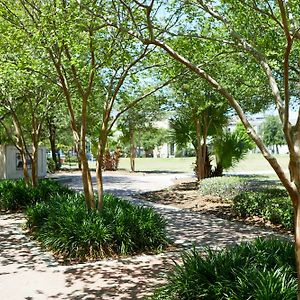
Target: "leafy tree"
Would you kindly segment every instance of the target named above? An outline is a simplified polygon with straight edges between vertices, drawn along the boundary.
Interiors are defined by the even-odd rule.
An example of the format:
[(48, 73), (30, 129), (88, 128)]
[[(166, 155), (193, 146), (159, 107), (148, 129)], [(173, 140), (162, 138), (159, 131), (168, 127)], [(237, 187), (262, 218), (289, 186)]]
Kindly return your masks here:
[(176, 98), (175, 107), (175, 115), (171, 120), (171, 127), (174, 133), (173, 138), (176, 143), (181, 146), (185, 146), (189, 143), (193, 144), (196, 154), (196, 167), (195, 169), (198, 180), (211, 176), (211, 168), (208, 150), (207, 151), (208, 137), (216, 134), (221, 131), (223, 126), (227, 124), (228, 118), (227, 113), (228, 107), (226, 103), (218, 99), (218, 95), (209, 89), (207, 85), (194, 78), (188, 79), (186, 76), (184, 83), (174, 85), (174, 93)]
[[(19, 151), (22, 159), (24, 176), (25, 181), (28, 186), (30, 181), (27, 160), (29, 158), (31, 162), (31, 181), (33, 186), (36, 186), (38, 182), (38, 150), (43, 130), (46, 114), (54, 102), (51, 96), (54, 90), (35, 77), (31, 77), (29, 73), (8, 63), (3, 63), (0, 69), (0, 81), (1, 85), (0, 98), (2, 117), (0, 121), (9, 139)], [(11, 76), (12, 72), (14, 76)]]
[[(171, 57), (208, 83), (215, 90), (224, 97), (236, 112), (250, 136), (274, 170), (288, 193), (293, 204), (295, 214), (295, 240), (298, 281), (298, 298), (300, 298), (300, 159), (299, 151), (300, 131), (300, 118), (293, 124), (290, 119), (290, 110), (292, 105), (299, 107), (298, 103), (297, 86), (299, 75), (298, 59), (299, 47), (299, 3), (295, 0), (262, 1), (226, 0), (220, 1), (175, 1), (174, 7), (162, 1), (153, 1), (145, 2), (135, 1), (130, 5), (124, 5), (123, 13), (127, 13), (128, 23), (121, 23), (122, 28), (145, 44), (151, 44), (161, 48)], [(271, 98), (277, 109), (289, 151), (289, 176), (286, 175), (282, 167), (268, 149), (250, 123), (245, 112), (261, 103), (266, 105)], [(182, 36), (191, 51), (199, 51), (202, 55), (202, 61), (196, 61), (173, 44), (174, 36)], [(156, 13), (163, 2), (167, 7), (163, 9), (167, 14), (162, 21)], [(231, 51), (232, 55), (227, 55), (226, 59), (222, 59), (219, 55), (225, 51)], [(113, 19), (110, 26), (121, 27)], [(176, 27), (171, 28), (170, 24), (177, 22), (181, 24)], [(196, 39), (202, 47), (193, 47)], [(215, 68), (205, 68), (212, 61)], [(248, 71), (255, 70), (253, 78)], [(246, 70), (243, 77), (239, 71)], [(205, 52), (201, 50), (209, 48), (210, 51)], [(258, 76), (263, 80), (254, 80)], [(239, 68), (231, 68), (237, 64)], [(267, 90), (267, 98), (263, 96)]]
[[(0, 0), (2, 18), (10, 25), (9, 30), (25, 35), (28, 43), (40, 51), (43, 57), (49, 61), (56, 74), (56, 79), (64, 96), (68, 110), (74, 141), (82, 166), (82, 178), (87, 208), (101, 211), (103, 203), (103, 184), (102, 171), (104, 154), (108, 136), (116, 121), (121, 115), (136, 104), (166, 85), (168, 82), (141, 83), (142, 72), (149, 72), (152, 63), (149, 59), (146, 66), (144, 62), (153, 51), (155, 47), (148, 45), (140, 45), (126, 35), (119, 29), (109, 28), (103, 19), (106, 15), (103, 9), (98, 7), (94, 1), (84, 1), (88, 6), (93, 8), (97, 16), (90, 14), (89, 10), (83, 9), (76, 1), (45, 1), (19, 0), (13, 3), (7, 0)], [(88, 113), (95, 102), (98, 108), (96, 115), (101, 117), (93, 126), (97, 133), (98, 145), (96, 173), (98, 197), (95, 202), (93, 188), (86, 152), (87, 133), (90, 131)], [(131, 89), (130, 95), (125, 91)]]
[(277, 154), (279, 153), (278, 146), (284, 145), (285, 144), (284, 133), (283, 135), (282, 125), (280, 120), (279, 117), (273, 116), (268, 116), (264, 122), (263, 123), (261, 129), (260, 129), (263, 141), (267, 146), (275, 146)]
[(150, 150), (161, 143), (162, 139), (159, 131), (153, 127), (154, 122), (162, 119), (166, 115), (161, 108), (165, 105), (166, 99), (161, 95), (160, 95), (150, 97), (127, 111), (120, 119), (118, 123), (118, 126), (122, 132), (122, 139), (124, 143), (130, 145), (130, 161), (131, 171), (135, 172), (135, 159), (137, 155), (137, 143), (140, 148), (142, 143), (144, 150)]

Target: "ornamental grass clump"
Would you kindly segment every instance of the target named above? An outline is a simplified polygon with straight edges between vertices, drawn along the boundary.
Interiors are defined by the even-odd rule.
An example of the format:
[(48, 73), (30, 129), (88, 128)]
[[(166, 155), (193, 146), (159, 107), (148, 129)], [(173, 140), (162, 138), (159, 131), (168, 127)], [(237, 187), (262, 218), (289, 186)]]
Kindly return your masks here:
[(17, 180), (0, 180), (0, 209), (13, 212), (23, 210), (28, 206), (42, 201), (48, 201), (53, 195), (60, 194), (73, 194), (75, 193), (68, 188), (62, 185), (58, 182), (50, 179), (43, 179), (39, 180), (37, 187), (27, 186), (22, 178)]
[(201, 255), (195, 250), (188, 252), (182, 253), (182, 263), (176, 265), (174, 271), (169, 275), (167, 283), (164, 287), (158, 289), (150, 299), (155, 300), (170, 300), (223, 299), (240, 300), (245, 299), (268, 300), (286, 300), (297, 299), (297, 279), (294, 255), (293, 243), (287, 240), (272, 238), (259, 238), (251, 242), (244, 242), (239, 245), (231, 246), (219, 251), (208, 249)]
[(52, 197), (51, 201), (39, 203), (28, 208), (26, 212), (27, 220), (27, 226), (36, 239), (40, 241), (42, 245), (67, 261), (82, 261), (107, 257), (117, 255), (124, 255), (162, 250), (169, 243), (166, 237), (165, 220), (151, 208), (145, 208), (133, 205), (126, 201), (120, 199), (111, 195), (105, 195), (104, 200), (104, 207), (101, 213), (94, 211), (88, 211), (85, 206), (84, 196), (80, 194), (74, 195), (65, 195)]

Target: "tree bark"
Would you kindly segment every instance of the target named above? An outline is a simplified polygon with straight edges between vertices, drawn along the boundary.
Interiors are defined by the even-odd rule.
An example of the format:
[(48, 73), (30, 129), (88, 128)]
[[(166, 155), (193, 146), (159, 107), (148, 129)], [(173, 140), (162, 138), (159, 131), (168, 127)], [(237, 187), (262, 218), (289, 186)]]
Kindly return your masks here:
[(134, 130), (131, 125), (129, 129), (130, 139), (130, 161), (131, 171), (134, 172), (135, 172), (135, 166), (136, 150), (134, 136)]
[(58, 159), (56, 145), (56, 127), (52, 122), (51, 118), (49, 116), (47, 119), (48, 130), (49, 132), (49, 139), (51, 151), (51, 156), (55, 164), (55, 170), (59, 170), (60, 168), (60, 162)]
[(37, 143), (33, 143), (32, 147), (31, 162), (31, 168), (32, 186), (35, 187), (36, 187), (38, 183), (38, 145)]
[(100, 212), (102, 211), (103, 207), (103, 199), (104, 195), (103, 184), (103, 176), (102, 171), (103, 167), (103, 163), (105, 151), (107, 139), (107, 132), (104, 128), (103, 130), (102, 128), (98, 143), (97, 163), (96, 168), (97, 191), (98, 195), (96, 206), (96, 209)]
[(198, 181), (205, 178), (204, 170), (205, 160), (203, 159), (204, 155), (203, 150), (204, 152), (201, 141), (202, 139), (201, 128), (201, 124), (199, 118), (197, 118), (196, 121), (196, 132), (197, 138), (196, 157), (196, 173), (197, 179)]

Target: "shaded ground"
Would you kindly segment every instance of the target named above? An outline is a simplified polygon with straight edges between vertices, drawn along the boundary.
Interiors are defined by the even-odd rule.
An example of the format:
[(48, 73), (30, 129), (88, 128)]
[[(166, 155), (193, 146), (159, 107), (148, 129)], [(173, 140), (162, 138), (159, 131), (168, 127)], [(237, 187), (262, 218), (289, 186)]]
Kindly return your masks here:
[[(199, 193), (197, 181), (193, 178), (185, 179), (177, 179), (174, 184), (168, 188), (157, 191), (149, 191), (138, 195), (139, 198), (148, 201), (161, 204), (174, 206), (182, 209), (186, 209), (195, 212), (200, 212), (203, 214), (209, 214), (232, 221), (236, 221), (255, 226), (271, 229), (283, 233), (289, 233), (279, 225), (275, 225), (268, 221), (256, 216), (244, 218), (240, 217), (234, 213), (231, 207), (231, 203), (227, 201), (222, 201), (221, 197), (207, 196), (203, 196)], [(259, 183), (260, 187), (273, 186), (277, 181), (266, 180), (258, 182), (254, 180), (251, 184), (251, 190), (257, 189)]]
[[(183, 199), (191, 198), (191, 206), (194, 195), (193, 183), (182, 184), (187, 180), (187, 176), (179, 178), (169, 174), (161, 174), (154, 176), (147, 174), (133, 176), (121, 173), (106, 173), (106, 189), (118, 195), (124, 195), (131, 201), (144, 206), (152, 207), (166, 218), (168, 222), (167, 228), (168, 236), (174, 243), (176, 251), (167, 252), (156, 255), (141, 255), (101, 260), (96, 262), (77, 264), (70, 266), (59, 265), (51, 254), (43, 249), (25, 233), (21, 226), (25, 220), (23, 214), (0, 214), (0, 291), (1, 299), (17, 300), (22, 299), (85, 299), (118, 300), (142, 299), (156, 287), (164, 283), (167, 274), (173, 266), (175, 261), (180, 261), (180, 251), (190, 249), (194, 246), (200, 250), (208, 246), (216, 248), (254, 238), (258, 236), (267, 236), (275, 234), (270, 230), (266, 230), (222, 219), (215, 216), (197, 211), (192, 211), (197, 208), (186, 209), (180, 208)], [(164, 204), (142, 200), (138, 193), (148, 190), (167, 188), (165, 192), (151, 193), (151, 195), (160, 195), (158, 202), (162, 202), (163, 195), (166, 198)], [(81, 191), (82, 187), (77, 173), (71, 174), (61, 174), (60, 179), (76, 189)], [(168, 188), (174, 181), (183, 183), (175, 188)], [(202, 202), (197, 202), (199, 210)], [(211, 208), (216, 206), (210, 202)]]

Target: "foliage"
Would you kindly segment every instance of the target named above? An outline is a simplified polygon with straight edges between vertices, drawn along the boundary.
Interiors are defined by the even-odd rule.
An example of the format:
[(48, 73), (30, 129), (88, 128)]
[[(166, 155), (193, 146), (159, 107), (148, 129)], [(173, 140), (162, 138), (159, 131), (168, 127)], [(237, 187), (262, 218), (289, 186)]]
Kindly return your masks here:
[(46, 202), (53, 196), (57, 194), (63, 195), (66, 194), (73, 194), (73, 192), (56, 181), (49, 179), (45, 179), (39, 180), (38, 187), (27, 186), (22, 178), (18, 180), (4, 180), (0, 181), (0, 209), (4, 210), (15, 211), (21, 210), (32, 204), (43, 201)]
[(203, 196), (211, 196), (220, 197), (224, 201), (231, 200), (242, 191), (249, 187), (249, 182), (246, 178), (235, 176), (225, 176), (221, 177), (216, 177), (208, 178), (204, 179), (199, 182), (199, 193)]
[(53, 159), (51, 158), (47, 158), (47, 172), (50, 173), (55, 173), (56, 169), (56, 165)]
[(226, 131), (219, 135), (214, 138), (213, 145), (213, 151), (216, 157), (217, 165), (222, 167), (222, 169), (228, 169), (232, 167), (237, 163), (244, 158), (249, 151), (254, 148), (254, 144), (249, 138), (243, 126), (242, 127), (240, 123), (233, 132)]
[(292, 230), (294, 226), (294, 217), (293, 208), (290, 200), (286, 191), (282, 189), (276, 188), (271, 188), (262, 190), (258, 191), (244, 191), (233, 198), (233, 206), (232, 208), (235, 213), (241, 217), (256, 216), (262, 217), (266, 220), (268, 220), (274, 224), (282, 225), (284, 229)]
[(66, 259), (71, 259), (80, 260), (101, 258), (121, 254), (132, 254), (147, 251), (155, 251), (163, 249), (168, 243), (166, 236), (165, 225), (165, 220), (151, 208), (145, 208), (133, 205), (128, 202), (111, 195), (105, 195), (104, 200), (104, 210), (100, 213), (86, 210), (84, 196), (80, 194), (74, 195), (57, 195), (52, 197), (50, 201), (38, 203), (28, 208), (26, 212), (27, 220), (27, 226), (35, 237), (38, 240), (47, 248)]
[(285, 144), (284, 133), (283, 135), (282, 125), (280, 120), (279, 117), (275, 116), (268, 116), (262, 125), (261, 130), (262, 138), (264, 142), (267, 146), (278, 146), (283, 145)]
[(208, 249), (201, 255), (195, 250), (188, 252), (182, 254), (182, 264), (177, 264), (173, 272), (169, 275), (167, 284), (163, 287), (157, 290), (150, 299), (187, 300), (205, 299), (209, 300), (214, 299), (234, 299), (283, 300), (297, 299), (297, 285), (293, 243), (289, 241), (273, 237), (274, 238), (258, 238), (251, 242), (244, 242), (239, 245), (231, 246), (219, 251)]

